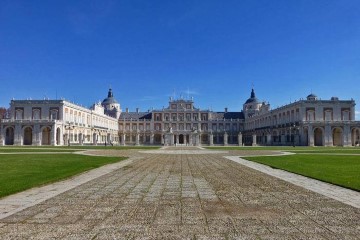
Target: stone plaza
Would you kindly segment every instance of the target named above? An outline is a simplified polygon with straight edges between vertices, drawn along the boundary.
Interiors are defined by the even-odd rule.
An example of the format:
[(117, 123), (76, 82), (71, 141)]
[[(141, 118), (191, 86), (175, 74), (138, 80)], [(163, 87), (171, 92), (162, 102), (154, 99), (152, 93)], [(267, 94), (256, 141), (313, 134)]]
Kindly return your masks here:
[[(125, 150), (89, 151), (82, 154), (128, 156), (128, 164), (98, 176), (72, 188), (33, 204), (29, 204), (37, 194), (32, 192), (22, 201), (30, 206), (0, 219), (0, 239), (360, 239), (360, 194), (355, 191), (354, 203), (357, 207), (350, 205), (261, 172), (225, 158), (225, 156), (276, 155), (280, 152), (267, 150), (241, 151), (211, 151), (193, 147), (165, 147), (159, 150)], [(21, 199), (10, 197), (12, 204), (21, 204)], [(344, 190), (338, 194), (349, 200)], [(0, 200), (0, 208), (6, 199)]]

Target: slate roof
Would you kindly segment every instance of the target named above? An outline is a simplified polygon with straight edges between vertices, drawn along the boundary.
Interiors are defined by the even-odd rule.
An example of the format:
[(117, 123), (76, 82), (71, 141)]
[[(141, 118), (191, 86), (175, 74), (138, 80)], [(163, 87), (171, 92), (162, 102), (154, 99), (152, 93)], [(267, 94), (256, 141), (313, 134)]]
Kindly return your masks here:
[(220, 119), (218, 120), (223, 119), (244, 119), (244, 115), (243, 112), (213, 112), (211, 117), (212, 119), (210, 120)]
[(122, 112), (120, 116), (120, 120), (126, 118), (124, 119), (140, 120), (145, 119), (150, 120), (152, 116), (151, 112)]

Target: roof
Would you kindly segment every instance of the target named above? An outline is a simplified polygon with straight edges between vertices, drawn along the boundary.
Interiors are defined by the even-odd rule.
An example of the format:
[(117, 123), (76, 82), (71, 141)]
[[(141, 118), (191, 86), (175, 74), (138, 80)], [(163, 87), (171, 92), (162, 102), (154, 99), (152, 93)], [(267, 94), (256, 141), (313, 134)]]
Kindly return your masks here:
[(254, 89), (252, 89), (250, 98), (245, 102), (245, 104), (252, 103), (259, 103), (259, 101), (256, 97), (255, 94)]
[(102, 105), (115, 104), (119, 103), (118, 102), (114, 97), (112, 91), (112, 89), (109, 89), (108, 95), (109, 96), (102, 101)]
[(124, 119), (140, 120), (145, 119), (151, 119), (152, 117), (152, 113), (150, 112), (121, 112), (119, 120)]
[(244, 119), (244, 115), (243, 112), (213, 112), (211, 115), (212, 120), (217, 119)]
[(308, 98), (317, 98), (317, 96), (315, 94), (311, 93), (311, 94), (306, 97)]

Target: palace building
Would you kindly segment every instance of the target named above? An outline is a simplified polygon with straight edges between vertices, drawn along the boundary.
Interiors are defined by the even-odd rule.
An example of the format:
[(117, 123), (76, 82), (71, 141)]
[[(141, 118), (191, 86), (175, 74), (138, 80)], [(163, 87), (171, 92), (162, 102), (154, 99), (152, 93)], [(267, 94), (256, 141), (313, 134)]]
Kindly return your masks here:
[(138, 109), (134, 112), (122, 111), (110, 88), (107, 97), (100, 103), (96, 103), (89, 109), (64, 100), (11, 100), (11, 116), (0, 123), (0, 145), (96, 145), (100, 144), (125, 145), (180, 145), (197, 146), (204, 145), (272, 146), (283, 146), (287, 145), (300, 146), (358, 146), (360, 141), (360, 121), (355, 121), (355, 100), (340, 100), (336, 97), (326, 100), (321, 100), (314, 94), (308, 95), (306, 99), (297, 101), (275, 109), (271, 109), (269, 104), (258, 100), (253, 88), (249, 97), (243, 105), (243, 110), (236, 112), (231, 112), (226, 109), (220, 112), (197, 108), (193, 99), (178, 99), (170, 98), (166, 108), (142, 112)]
[(118, 144), (119, 139), (118, 130), (118, 118), (121, 112), (120, 105), (114, 98), (110, 88), (107, 99), (106, 97), (102, 103), (96, 103), (89, 109), (70, 102), (65, 100), (12, 100), (10, 104), (10, 118), (2, 120), (0, 127), (0, 145), (62, 145), (79, 144), (77, 145), (90, 144), (95, 145), (108, 143), (109, 144)]

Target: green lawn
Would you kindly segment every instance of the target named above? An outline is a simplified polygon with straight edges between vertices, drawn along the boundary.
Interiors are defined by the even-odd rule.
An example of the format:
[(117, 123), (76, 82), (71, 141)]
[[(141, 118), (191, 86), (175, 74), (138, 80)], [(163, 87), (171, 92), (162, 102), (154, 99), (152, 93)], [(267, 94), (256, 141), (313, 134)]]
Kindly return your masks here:
[(263, 146), (255, 147), (247, 146), (243, 147), (237, 146), (214, 146), (212, 147), (205, 147), (206, 149), (215, 150), (253, 150), (251, 151), (258, 150), (273, 150), (294, 151), (317, 151), (315, 152), (322, 151), (326, 151), (324, 152), (333, 151), (358, 151), (360, 154), (360, 147), (318, 147), (298, 146), (294, 147), (290, 146)]
[(88, 156), (73, 154), (59, 154), (61, 155), (53, 154), (23, 154), (17, 155), (0, 155), (0, 198), (8, 195), (28, 189), (33, 187), (42, 185), (64, 179), (82, 172), (102, 166), (110, 163), (114, 163), (126, 159), (119, 157), (108, 157)]
[(26, 151), (32, 149), (36, 149), (34, 150), (40, 149), (40, 150), (44, 149), (45, 150), (50, 148), (52, 152), (57, 150), (59, 151), (72, 150), (102, 150), (106, 149), (113, 150), (119, 150), (140, 149), (158, 149), (161, 147), (157, 146), (106, 146), (106, 147), (103, 145), (99, 146), (94, 146), (90, 145), (86, 146), (77, 145), (67, 146), (10, 146), (6, 145), (8, 146), (2, 146), (0, 147), (0, 151), (3, 149), (24, 149), (21, 151)]
[(0, 153), (23, 153), (27, 152), (31, 153), (42, 152), (57, 152), (55, 153), (64, 152), (75, 152), (80, 150), (70, 149), (59, 149), (41, 148), (0, 148)]
[(245, 159), (253, 161), (291, 172), (310, 177), (316, 179), (334, 184), (355, 190), (360, 191), (360, 156), (323, 155), (309, 155), (295, 154), (297, 155), (292, 155), (268, 157), (245, 157)]

